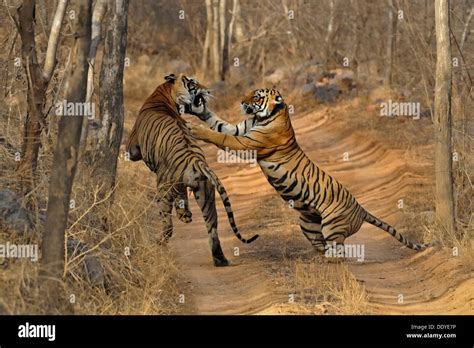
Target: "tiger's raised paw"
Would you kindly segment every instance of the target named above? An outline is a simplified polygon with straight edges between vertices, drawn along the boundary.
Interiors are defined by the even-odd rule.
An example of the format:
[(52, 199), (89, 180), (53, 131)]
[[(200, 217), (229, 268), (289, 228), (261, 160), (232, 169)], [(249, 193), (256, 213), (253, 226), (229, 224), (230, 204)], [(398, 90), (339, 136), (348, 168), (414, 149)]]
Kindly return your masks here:
[(182, 208), (177, 208), (176, 210), (177, 218), (184, 223), (188, 223), (192, 222), (192, 213), (188, 209)]
[(186, 126), (192, 136), (198, 139), (206, 141), (208, 138), (209, 129), (199, 125), (195, 125), (191, 123), (187, 123)]

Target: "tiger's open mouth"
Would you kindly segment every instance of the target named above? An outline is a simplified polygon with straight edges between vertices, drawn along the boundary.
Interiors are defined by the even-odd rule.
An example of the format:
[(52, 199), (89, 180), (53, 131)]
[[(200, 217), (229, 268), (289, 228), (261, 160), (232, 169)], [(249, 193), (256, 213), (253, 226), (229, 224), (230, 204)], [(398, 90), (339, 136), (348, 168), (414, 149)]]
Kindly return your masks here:
[(198, 89), (191, 94), (191, 100), (190, 102), (185, 104), (185, 112), (196, 115), (201, 116), (205, 114), (206, 112), (206, 104), (210, 97), (210, 93), (208, 90), (204, 89)]
[(199, 107), (203, 106), (206, 102), (207, 101), (203, 95), (204, 94), (199, 94), (195, 96), (193, 102), (194, 107)]
[(193, 99), (193, 102), (192, 102), (195, 107), (199, 107), (204, 105), (205, 104), (206, 104), (209, 99), (210, 95), (210, 92), (206, 89), (198, 89)]

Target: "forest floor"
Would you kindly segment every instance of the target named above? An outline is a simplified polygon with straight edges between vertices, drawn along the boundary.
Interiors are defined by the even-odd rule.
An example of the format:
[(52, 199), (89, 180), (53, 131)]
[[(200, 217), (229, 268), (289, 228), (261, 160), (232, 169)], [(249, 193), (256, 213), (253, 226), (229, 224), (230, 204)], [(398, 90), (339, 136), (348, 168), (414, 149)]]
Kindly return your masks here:
[[(259, 168), (244, 164), (217, 163), (216, 147), (203, 144), (208, 162), (222, 181), (229, 195), (237, 224), (242, 235), (247, 238), (257, 233), (261, 237), (250, 245), (241, 244), (232, 234), (220, 199), (216, 196), (219, 219), (219, 234), (225, 255), (232, 262), (230, 267), (219, 268), (213, 267), (206, 231), (201, 214), (194, 200), (189, 200), (194, 222), (185, 225), (174, 218), (174, 235), (170, 243), (180, 272), (179, 291), (185, 295), (180, 314), (363, 314), (474, 314), (474, 279), (472, 271), (472, 260), (467, 255), (454, 255), (449, 248), (430, 248), (419, 253), (403, 247), (395, 239), (385, 232), (365, 222), (357, 234), (347, 239), (346, 243), (364, 245), (365, 251), (363, 263), (351, 258), (335, 263), (307, 252), (312, 248), (299, 229), (296, 212), (288, 208), (266, 180)], [(413, 239), (420, 239), (423, 227), (417, 223), (423, 214), (430, 216), (425, 206), (431, 206), (434, 181), (431, 144), (401, 145), (387, 141), (397, 133), (382, 134), (378, 137), (360, 127), (355, 129), (345, 120), (350, 117), (368, 117), (353, 114), (354, 103), (345, 101), (331, 106), (320, 106), (305, 112), (294, 113), (292, 120), (299, 144), (314, 162), (348, 188), (365, 208)], [(142, 164), (122, 162), (121, 168), (149, 186), (154, 186), (153, 174)], [(134, 118), (127, 118), (126, 131), (133, 125)]]

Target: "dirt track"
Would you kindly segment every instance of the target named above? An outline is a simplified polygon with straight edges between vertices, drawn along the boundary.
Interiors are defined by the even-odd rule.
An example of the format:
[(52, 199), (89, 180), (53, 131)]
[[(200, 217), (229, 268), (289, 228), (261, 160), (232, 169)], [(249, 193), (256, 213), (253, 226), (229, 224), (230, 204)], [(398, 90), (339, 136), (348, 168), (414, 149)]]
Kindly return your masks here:
[[(232, 236), (221, 202), (218, 203), (219, 217), (219, 232), (224, 252), (233, 265), (226, 268), (216, 268), (212, 265), (205, 227), (197, 205), (192, 201), (193, 223), (186, 225), (175, 220), (175, 234), (170, 245), (175, 250), (184, 281), (182, 285), (186, 298), (183, 313), (209, 314), (286, 313), (280, 308), (288, 308), (288, 294), (277, 282), (275, 275), (285, 258), (288, 250), (298, 253), (306, 251), (312, 247), (301, 234), (294, 212), (282, 205), (281, 200), (266, 181), (258, 166), (253, 168), (246, 164), (221, 164), (216, 162), (216, 149), (206, 144), (205, 149), (209, 163), (221, 179), (229, 193), (240, 231), (246, 238), (258, 232), (261, 237), (251, 245), (243, 245)], [(404, 248), (388, 234), (366, 223), (356, 235), (348, 239), (348, 243), (365, 243), (365, 262), (348, 261), (351, 271), (359, 282), (364, 285), (369, 297), (369, 313), (408, 314), (474, 313), (474, 278), (458, 260), (446, 251), (429, 249), (420, 253)], [(408, 151), (391, 150), (359, 133), (347, 128), (342, 122), (332, 120), (327, 110), (323, 109), (293, 117), (293, 123), (300, 145), (316, 163), (344, 184), (368, 210), (395, 226), (404, 217), (397, 207), (397, 200), (408, 194), (426, 194), (427, 178), (419, 174), (422, 167), (431, 165), (419, 159), (415, 160)], [(349, 152), (349, 161), (342, 161), (343, 152)], [(234, 247), (239, 247), (240, 255), (234, 257)], [(404, 299), (404, 304), (397, 303), (400, 293)]]

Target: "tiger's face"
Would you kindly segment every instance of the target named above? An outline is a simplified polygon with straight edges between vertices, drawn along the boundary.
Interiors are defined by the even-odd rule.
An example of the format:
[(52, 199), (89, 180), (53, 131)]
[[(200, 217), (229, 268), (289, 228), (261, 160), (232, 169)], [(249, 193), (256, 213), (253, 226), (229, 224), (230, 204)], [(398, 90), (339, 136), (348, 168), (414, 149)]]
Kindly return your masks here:
[(256, 115), (258, 118), (263, 119), (271, 116), (285, 105), (282, 97), (280, 93), (275, 89), (257, 89), (248, 94), (246, 98), (241, 102), (241, 107), (243, 111), (247, 114)]
[(165, 81), (172, 83), (173, 97), (178, 105), (183, 105), (187, 111), (192, 110), (193, 112), (200, 113), (204, 112), (205, 104), (208, 100), (211, 92), (205, 86), (201, 85), (198, 81), (183, 74), (176, 75), (172, 74), (165, 77)]

